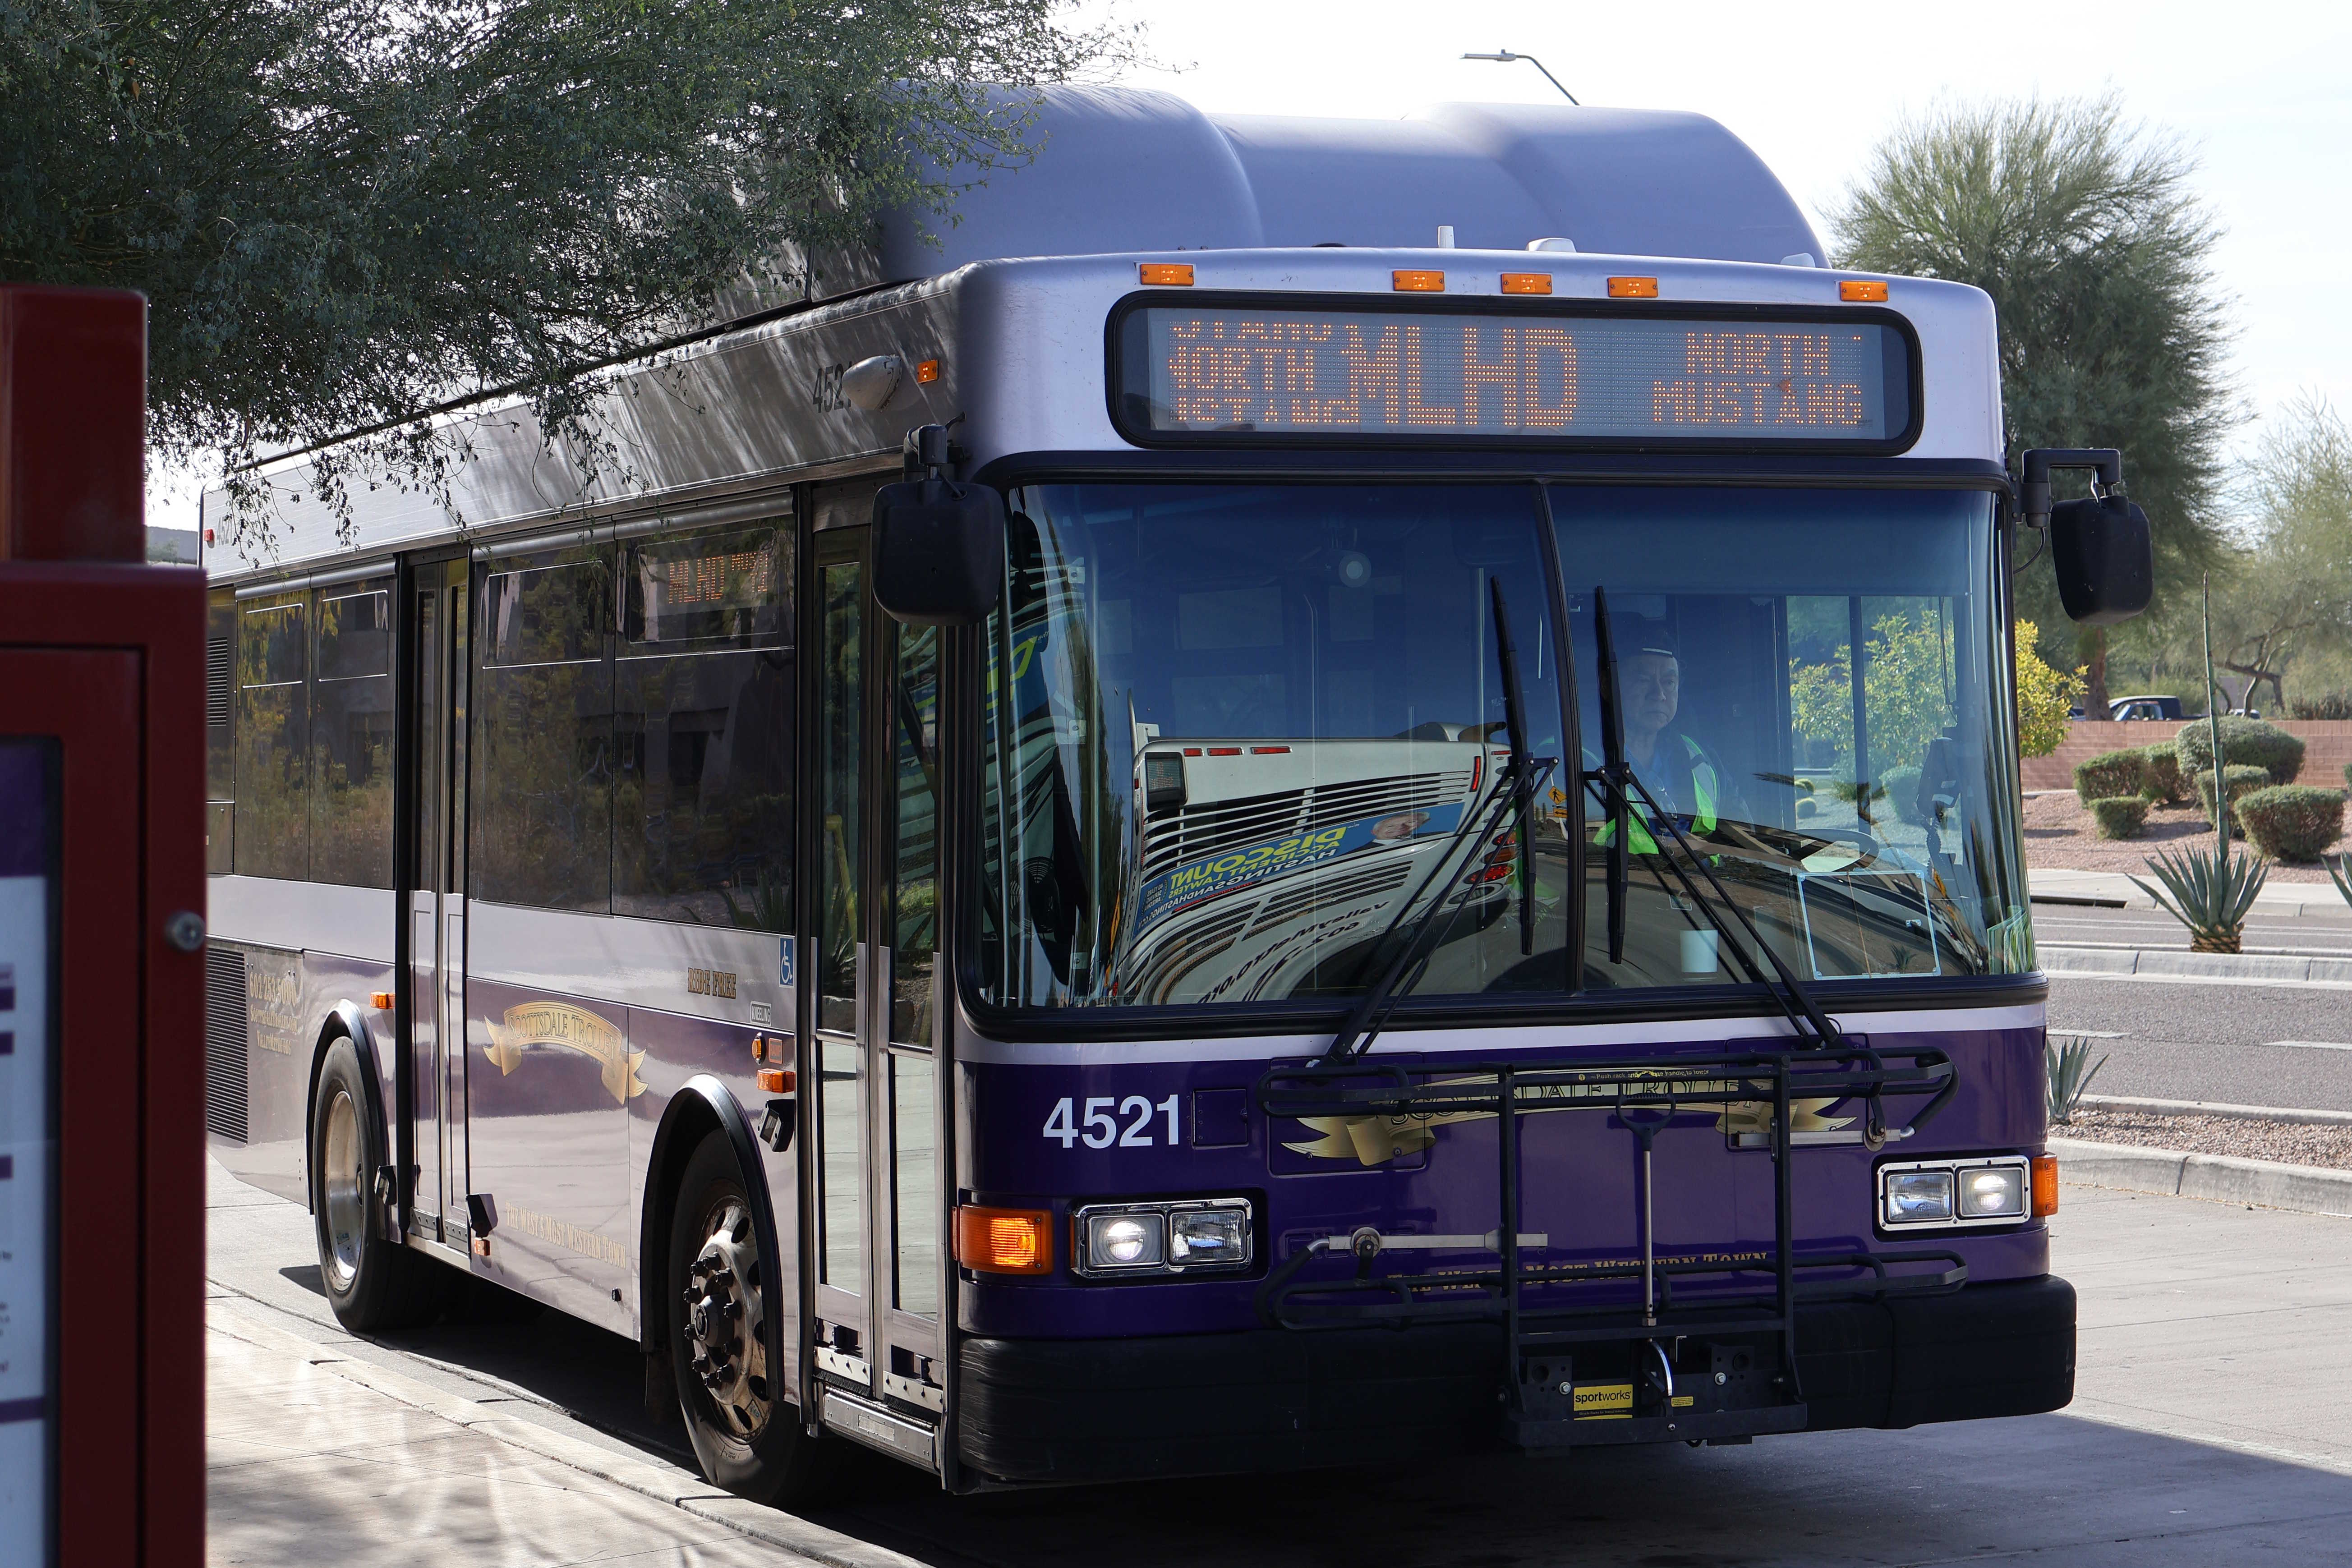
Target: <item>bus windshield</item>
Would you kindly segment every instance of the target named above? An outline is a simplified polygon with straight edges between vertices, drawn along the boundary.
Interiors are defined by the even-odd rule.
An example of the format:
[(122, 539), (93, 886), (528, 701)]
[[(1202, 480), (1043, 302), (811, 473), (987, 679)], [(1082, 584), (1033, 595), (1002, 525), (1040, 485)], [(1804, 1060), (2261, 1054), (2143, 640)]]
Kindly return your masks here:
[[(1983, 493), (1492, 485), (1190, 484), (1036, 484), (1013, 492), (1005, 598), (988, 625), (978, 970), (982, 1000), (1004, 1008), (1345, 1000), (1362, 993), (1419, 924), (1437, 927), (1408, 992), (1420, 999), (1723, 985), (1752, 977), (1751, 929), (1802, 977), (1825, 981), (1992, 974), (2030, 969), (1991, 502)], [(1491, 810), (1509, 757), (1490, 584), (1503, 585), (1524, 689), (1530, 752), (1552, 767), (1523, 856), (1510, 815)], [(1607, 605), (1627, 764), (1647, 792), (1626, 816), (1622, 877), (1609, 875), (1618, 823), (1591, 782), (1604, 759), (1598, 614)]]

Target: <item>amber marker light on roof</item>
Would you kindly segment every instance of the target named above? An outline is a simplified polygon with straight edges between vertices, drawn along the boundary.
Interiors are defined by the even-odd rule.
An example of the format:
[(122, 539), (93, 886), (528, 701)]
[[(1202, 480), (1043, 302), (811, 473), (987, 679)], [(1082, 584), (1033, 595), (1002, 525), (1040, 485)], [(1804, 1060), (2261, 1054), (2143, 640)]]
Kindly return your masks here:
[(1658, 279), (1654, 277), (1612, 277), (1607, 279), (1607, 291), (1610, 298), (1652, 299), (1659, 297)]
[(1838, 287), (1841, 300), (1850, 302), (1883, 302), (1888, 300), (1888, 284), (1883, 280), (1843, 279)]
[(2058, 1161), (2056, 1156), (2044, 1154), (2031, 1159), (2031, 1213), (2032, 1217), (2046, 1217), (2059, 1211)]
[(1553, 276), (1548, 273), (1515, 273), (1507, 272), (1501, 275), (1501, 292), (1505, 294), (1531, 295), (1550, 295), (1553, 291)]
[(1423, 291), (1444, 292), (1445, 273), (1440, 270), (1397, 269), (1392, 272), (1392, 289), (1398, 291)]
[(1177, 286), (1192, 286), (1194, 281), (1193, 268), (1191, 264), (1139, 263), (1139, 272), (1140, 282), (1147, 285)]
[(1046, 1274), (1052, 1270), (1051, 1215), (1041, 1211), (1026, 1211), (961, 1205), (955, 1212), (955, 1258), (961, 1266), (978, 1271), (1013, 1274)]
[(916, 378), (919, 384), (927, 384), (937, 382), (940, 375), (940, 360), (934, 358), (921, 361), (917, 364)]

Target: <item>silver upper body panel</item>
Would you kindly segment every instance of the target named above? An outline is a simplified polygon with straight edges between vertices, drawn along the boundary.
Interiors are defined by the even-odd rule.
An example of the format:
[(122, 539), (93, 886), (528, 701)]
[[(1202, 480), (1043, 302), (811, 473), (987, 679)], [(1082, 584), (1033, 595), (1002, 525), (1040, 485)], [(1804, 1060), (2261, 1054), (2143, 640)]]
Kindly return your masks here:
[[(402, 550), (462, 540), (478, 544), (559, 521), (591, 524), (761, 502), (793, 480), (888, 467), (910, 426), (949, 421), (975, 466), (1023, 452), (1132, 451), (1109, 421), (1105, 327), (1114, 305), (1139, 287), (1139, 262), (1188, 261), (1199, 289), (1391, 297), (1395, 268), (1443, 268), (1448, 296), (1497, 295), (1505, 269), (1550, 272), (1557, 300), (1604, 299), (1608, 276), (1634, 272), (1659, 279), (1660, 304), (1720, 302), (1841, 309), (1837, 273), (1780, 261), (1821, 245), (1771, 173), (1722, 127), (1702, 116), (1529, 106), (1447, 105), (1398, 122), (1206, 116), (1164, 93), (1057, 88), (1039, 110), (1036, 159), (962, 193), (954, 226), (887, 218), (856, 277), (868, 289), (694, 341), (646, 361), (600, 372), (595, 460), (547, 441), (520, 404), (485, 404), (444, 416), (456, 461), (444, 496), (352, 476), (343, 514), (324, 503), (301, 456), (271, 466), (275, 516), (237, 536), (220, 492), (205, 497), (206, 565), (216, 577), (256, 580), (332, 570)], [(1986, 295), (1958, 284), (1895, 279), (1887, 307), (1909, 320), (1923, 345), (1923, 426), (1906, 458), (2000, 458), (1993, 312)], [(910, 370), (882, 409), (854, 407), (840, 394), (844, 368), (887, 353)], [(1578, 251), (1528, 253), (1531, 240), (1573, 239)], [(1451, 225), (1463, 249), (1432, 249), (1438, 224)], [(911, 367), (936, 359), (938, 379), (919, 384)]]

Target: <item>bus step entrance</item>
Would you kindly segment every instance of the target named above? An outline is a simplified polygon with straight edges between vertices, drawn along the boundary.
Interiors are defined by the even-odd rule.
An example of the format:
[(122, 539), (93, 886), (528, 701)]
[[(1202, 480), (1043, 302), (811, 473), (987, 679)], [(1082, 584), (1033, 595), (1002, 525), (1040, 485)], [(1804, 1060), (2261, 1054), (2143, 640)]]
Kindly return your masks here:
[[(1794, 1338), (1801, 1302), (1958, 1289), (1968, 1277), (1959, 1255), (1943, 1250), (1798, 1252), (1790, 1163), (1811, 1146), (1790, 1134), (1792, 1100), (1865, 1100), (1870, 1129), (1888, 1127), (1887, 1101), (1909, 1102), (1908, 1131), (1916, 1131), (1948, 1103), (1958, 1084), (1949, 1057), (1933, 1047), (1882, 1052), (1854, 1044), (1843, 1051), (1766, 1051), (1625, 1059), (1521, 1058), (1469, 1064), (1323, 1063), (1269, 1071), (1255, 1094), (1269, 1119), (1493, 1116), (1497, 1123), (1496, 1226), (1482, 1235), (1385, 1234), (1370, 1225), (1318, 1238), (1277, 1263), (1257, 1291), (1258, 1314), (1270, 1326), (1297, 1331), (1493, 1322), (1505, 1331), (1499, 1392), (1504, 1441), (1531, 1452), (1643, 1442), (1732, 1442), (1806, 1426)], [(1769, 1105), (1769, 1145), (1776, 1179), (1772, 1247), (1733, 1261), (1657, 1260), (1650, 1178), (1656, 1133), (1678, 1112), (1734, 1105)], [(1523, 1233), (1518, 1117), (1535, 1110), (1601, 1112), (1640, 1144), (1639, 1261), (1561, 1268), (1522, 1262), (1523, 1250), (1547, 1247), (1547, 1236)], [(1433, 1250), (1478, 1250), (1498, 1255), (1491, 1269), (1417, 1271), (1413, 1260)], [(1615, 1300), (1580, 1302), (1573, 1298), (1604, 1284)]]

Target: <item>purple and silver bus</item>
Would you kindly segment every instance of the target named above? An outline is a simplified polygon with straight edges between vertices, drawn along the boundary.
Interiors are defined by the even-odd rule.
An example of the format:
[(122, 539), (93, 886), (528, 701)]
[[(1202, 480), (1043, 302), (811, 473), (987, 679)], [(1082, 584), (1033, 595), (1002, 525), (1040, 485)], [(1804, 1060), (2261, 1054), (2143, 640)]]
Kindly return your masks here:
[[(2021, 531), (2049, 522), (2047, 466), (2096, 465), (2121, 518), (2114, 454), (2034, 454), (2022, 486), (2004, 466), (1992, 307), (1967, 286), (1837, 273), (1780, 184), (1723, 128), (1695, 115), (1466, 105), (1387, 123), (1209, 117), (1161, 94), (1052, 91), (1036, 162), (968, 192), (944, 234), (892, 216), (864, 254), (795, 261), (788, 286), (593, 392), (619, 462), (551, 447), (514, 406), (457, 410), (446, 490), (350, 487), (330, 506), (295, 453), (260, 475), (277, 514), (212, 548), (209, 1121), (214, 1152), (242, 1178), (310, 1205), (333, 1310), (358, 1331), (428, 1321), (480, 1290), (509, 1291), (635, 1341), (714, 1483), (774, 1501), (821, 1498), (845, 1444), (881, 1449), (961, 1490), (1637, 1442), (1705, 1442), (2050, 1411), (2072, 1397), (2075, 1300), (2048, 1267), (2043, 1015), (2021, 860), (2009, 580)], [(2112, 617), (2133, 551), (2126, 525), (2053, 539), (2071, 605)]]

